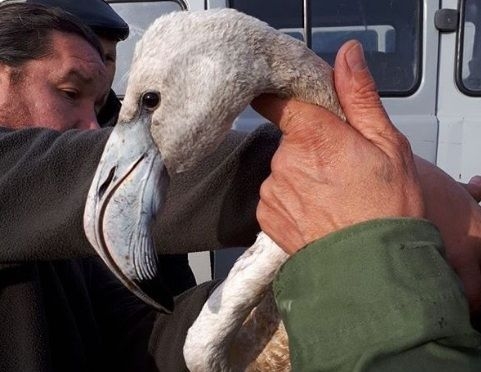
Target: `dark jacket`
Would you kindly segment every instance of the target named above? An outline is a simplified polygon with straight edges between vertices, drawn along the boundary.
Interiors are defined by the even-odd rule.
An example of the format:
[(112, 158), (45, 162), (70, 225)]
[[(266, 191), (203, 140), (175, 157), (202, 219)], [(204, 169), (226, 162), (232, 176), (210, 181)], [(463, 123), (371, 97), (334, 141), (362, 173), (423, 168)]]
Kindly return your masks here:
[[(0, 371), (82, 371), (105, 370), (132, 371), (145, 370), (178, 371), (184, 369), (182, 349), (185, 332), (197, 315), (215, 283), (207, 283), (185, 292), (176, 298), (176, 308), (172, 316), (157, 313), (142, 303), (121, 285), (96, 257), (83, 232), (82, 215), (87, 193), (110, 130), (56, 132), (44, 129), (29, 129), (16, 131), (0, 130)], [(192, 285), (192, 275), (187, 263), (186, 252), (216, 249), (227, 246), (251, 245), (259, 229), (255, 217), (259, 186), (269, 171), (270, 159), (278, 144), (279, 132), (272, 126), (264, 126), (249, 136), (231, 132), (218, 150), (193, 171), (173, 178), (165, 212), (155, 228), (156, 243), (160, 253), (177, 254), (161, 258), (161, 263), (167, 272), (165, 284), (177, 293)]]
[(100, 126), (100, 127), (104, 128), (109, 127), (113, 127), (117, 122), (119, 114), (121, 107), (121, 103), (117, 96), (115, 92), (111, 89), (105, 103), (99, 111), (97, 115), (97, 120)]

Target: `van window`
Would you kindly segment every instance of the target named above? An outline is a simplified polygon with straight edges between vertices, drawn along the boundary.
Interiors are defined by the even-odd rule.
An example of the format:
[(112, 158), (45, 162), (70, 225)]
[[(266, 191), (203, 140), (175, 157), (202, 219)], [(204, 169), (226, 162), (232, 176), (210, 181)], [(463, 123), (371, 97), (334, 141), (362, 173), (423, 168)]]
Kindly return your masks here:
[(281, 6), (279, 0), (231, 0), (229, 6), (256, 17), (268, 23), (272, 26), (298, 39), (306, 41), (307, 45), (332, 66), (337, 51), (344, 42), (351, 39), (358, 39), (363, 45), (367, 61), (375, 79), (381, 95), (387, 96), (410, 95), (415, 91), (421, 80), (421, 36), (422, 0), (318, 0), (310, 2), (309, 14), (304, 14), (303, 0), (283, 0)]
[(461, 42), (460, 53), (461, 55), (459, 59), (461, 62), (458, 67), (458, 85), (462, 91), (470, 95), (481, 95), (481, 3), (477, 0), (465, 0), (462, 5)]
[(129, 36), (126, 41), (121, 41), (117, 50), (117, 69), (112, 88), (120, 98), (124, 96), (128, 78), (128, 74), (133, 55), (134, 49), (136, 44), (140, 39), (145, 31), (152, 22), (162, 15), (170, 12), (185, 9), (185, 4), (181, 1), (177, 1), (173, 0), (169, 1), (145, 1), (139, 2), (133, 1), (129, 2), (121, 1), (115, 1), (108, 1), (112, 8), (128, 23), (130, 30)]

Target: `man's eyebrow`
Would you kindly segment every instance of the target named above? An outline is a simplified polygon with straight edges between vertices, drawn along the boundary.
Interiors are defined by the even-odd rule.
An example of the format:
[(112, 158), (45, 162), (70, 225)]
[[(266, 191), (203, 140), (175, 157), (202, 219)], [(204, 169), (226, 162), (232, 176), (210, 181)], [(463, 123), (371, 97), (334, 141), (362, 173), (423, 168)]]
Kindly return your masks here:
[(63, 80), (71, 78), (75, 78), (79, 80), (83, 83), (88, 84), (94, 81), (94, 77), (90, 75), (84, 73), (84, 72), (77, 68), (73, 67), (66, 71), (67, 72), (62, 72), (61, 77), (62, 81)]

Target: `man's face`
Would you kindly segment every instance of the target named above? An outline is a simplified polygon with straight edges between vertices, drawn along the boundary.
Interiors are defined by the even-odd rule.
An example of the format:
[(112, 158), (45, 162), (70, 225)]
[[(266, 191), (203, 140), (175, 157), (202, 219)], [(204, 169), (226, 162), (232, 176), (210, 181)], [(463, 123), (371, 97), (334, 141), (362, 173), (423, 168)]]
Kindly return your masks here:
[(0, 124), (15, 128), (34, 127), (46, 127), (62, 131), (69, 129), (91, 129), (98, 128), (96, 113), (102, 105), (109, 88), (106, 68), (98, 53), (87, 41), (76, 35), (54, 31), (51, 33), (52, 47), (52, 53), (43, 58), (29, 61), (21, 66), (19, 76), (15, 76), (11, 68), (0, 64)]

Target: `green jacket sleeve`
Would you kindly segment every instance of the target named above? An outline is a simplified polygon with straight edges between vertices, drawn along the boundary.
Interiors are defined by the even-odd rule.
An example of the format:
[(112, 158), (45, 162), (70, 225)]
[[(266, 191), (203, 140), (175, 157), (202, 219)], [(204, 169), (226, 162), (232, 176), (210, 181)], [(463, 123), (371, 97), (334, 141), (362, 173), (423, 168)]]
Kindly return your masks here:
[(481, 336), (470, 326), (468, 306), (457, 278), (443, 258), (442, 241), (435, 227), (427, 221), (411, 219), (385, 219), (362, 223), (329, 235), (311, 244), (295, 255), (282, 267), (274, 284), (276, 300), (288, 333), (293, 371), (481, 371)]

